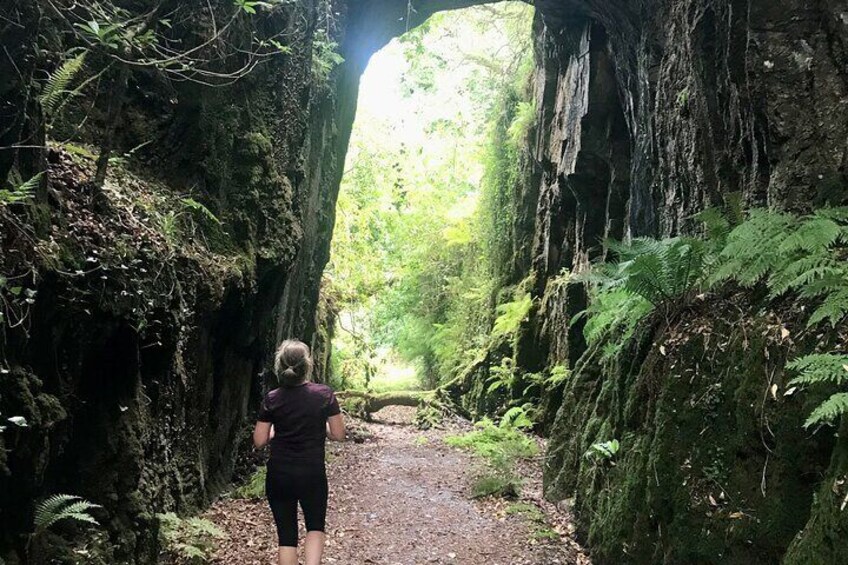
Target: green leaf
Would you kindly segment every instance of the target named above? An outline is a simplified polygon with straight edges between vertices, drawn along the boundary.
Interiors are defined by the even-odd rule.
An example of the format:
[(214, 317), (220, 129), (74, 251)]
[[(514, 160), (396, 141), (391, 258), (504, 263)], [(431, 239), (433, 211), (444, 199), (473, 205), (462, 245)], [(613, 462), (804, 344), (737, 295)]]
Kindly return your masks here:
[(848, 412), (848, 393), (836, 393), (829, 398), (815, 409), (804, 423), (804, 427), (808, 428), (814, 425), (821, 424), (834, 424), (834, 421)]
[(19, 427), (28, 427), (27, 419), (22, 416), (14, 416), (6, 419), (11, 423)]

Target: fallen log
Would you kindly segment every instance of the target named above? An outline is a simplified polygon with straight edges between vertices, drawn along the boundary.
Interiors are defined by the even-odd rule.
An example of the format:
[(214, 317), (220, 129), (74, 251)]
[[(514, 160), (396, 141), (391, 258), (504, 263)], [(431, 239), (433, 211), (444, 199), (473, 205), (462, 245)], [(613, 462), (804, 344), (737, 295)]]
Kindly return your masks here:
[(403, 406), (418, 407), (432, 404), (436, 402), (436, 391), (397, 391), (382, 393), (372, 393), (361, 391), (342, 391), (337, 393), (338, 399), (344, 403), (350, 399), (354, 399), (353, 405), (355, 411), (365, 414), (371, 414), (389, 406)]

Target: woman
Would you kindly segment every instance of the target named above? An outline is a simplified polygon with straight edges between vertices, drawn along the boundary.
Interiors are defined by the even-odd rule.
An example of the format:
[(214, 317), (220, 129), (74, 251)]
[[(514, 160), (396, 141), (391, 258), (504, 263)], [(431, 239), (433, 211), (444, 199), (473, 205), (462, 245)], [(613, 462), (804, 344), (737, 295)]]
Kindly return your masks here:
[(345, 429), (339, 406), (332, 389), (325, 385), (309, 382), (313, 364), (308, 345), (296, 340), (288, 340), (281, 344), (276, 354), (274, 368), (280, 387), (268, 393), (262, 402), (254, 432), (254, 445), (259, 448), (271, 443), (271, 454), (267, 468), (266, 492), (277, 528), (279, 543), (278, 557), (279, 565), (297, 565), (298, 526), (297, 521), (297, 505), (299, 501), (303, 511), (307, 531), (305, 547), (306, 565), (317, 565), (321, 564), (325, 538), (325, 519), (327, 507), (328, 487), (325, 466), (325, 438), (343, 442), (345, 435)]

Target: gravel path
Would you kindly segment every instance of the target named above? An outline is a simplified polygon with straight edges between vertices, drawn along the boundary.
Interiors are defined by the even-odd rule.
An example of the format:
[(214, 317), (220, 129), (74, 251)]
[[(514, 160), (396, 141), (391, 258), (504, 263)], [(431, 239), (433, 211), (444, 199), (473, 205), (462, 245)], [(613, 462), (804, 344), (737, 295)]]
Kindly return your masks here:
[[(540, 487), (538, 473), (529, 470), (520, 503), (536, 506), (545, 518), (544, 524), (517, 513), (506, 512), (514, 501), (495, 500), (475, 501), (468, 496), (469, 486), (478, 462), (469, 454), (444, 445), (443, 437), (466, 427), (465, 423), (454, 423), (451, 430), (420, 431), (410, 424), (414, 409), (389, 408), (378, 413), (379, 421), (361, 425), (360, 430), (367, 438), (360, 443), (350, 442), (331, 445), (329, 453), (330, 508), (328, 518), (328, 541), (325, 562), (346, 565), (414, 565), (437, 564), (490, 565), (520, 565), (590, 564), (589, 560), (569, 534), (574, 530), (567, 517), (539, 499)], [(220, 543), (213, 562), (221, 564), (274, 564), (275, 542), (273, 521), (264, 501), (222, 500), (214, 505), (205, 516), (226, 530), (228, 538)], [(540, 528), (560, 533), (558, 540), (536, 539)]]

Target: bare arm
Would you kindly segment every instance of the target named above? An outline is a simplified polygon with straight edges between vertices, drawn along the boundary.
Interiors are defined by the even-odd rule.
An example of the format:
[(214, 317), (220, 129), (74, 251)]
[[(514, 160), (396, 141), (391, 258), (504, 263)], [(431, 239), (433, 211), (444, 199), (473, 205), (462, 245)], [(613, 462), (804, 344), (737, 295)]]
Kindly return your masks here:
[(346, 434), (344, 420), (341, 414), (328, 417), (327, 424), (327, 435), (331, 440), (338, 441), (344, 441)]
[(257, 421), (253, 434), (253, 443), (258, 450), (268, 444), (273, 435), (273, 430), (271, 422), (265, 422)]

